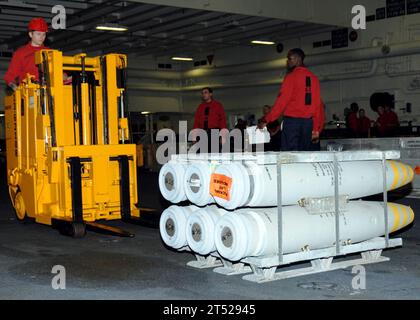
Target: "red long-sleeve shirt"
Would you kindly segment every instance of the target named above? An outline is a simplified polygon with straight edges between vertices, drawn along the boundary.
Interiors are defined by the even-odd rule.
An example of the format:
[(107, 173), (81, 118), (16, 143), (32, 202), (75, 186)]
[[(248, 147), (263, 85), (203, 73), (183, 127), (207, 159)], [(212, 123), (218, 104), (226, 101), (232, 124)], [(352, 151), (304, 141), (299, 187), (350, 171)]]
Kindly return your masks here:
[(193, 129), (198, 129), (196, 128), (205, 129), (227, 129), (226, 121), (226, 117), (224, 109), (221, 103), (215, 100), (213, 100), (208, 103), (206, 102), (201, 103), (198, 107), (195, 115), (195, 119)]
[(12, 58), (7, 71), (4, 77), (4, 79), (8, 85), (11, 81), (12, 82), (20, 83), (25, 78), (27, 73), (34, 75), (36, 80), (39, 80), (39, 75), (37, 66), (35, 64), (35, 52), (43, 49), (47, 49), (45, 46), (35, 47), (28, 43), (28, 44), (17, 49)]
[(391, 111), (383, 113), (378, 119), (377, 121), (379, 125), (378, 131), (382, 134), (385, 134), (391, 130), (391, 131), (397, 127), (399, 126), (399, 121), (398, 116), (395, 112), (391, 110)]
[(356, 112), (351, 112), (348, 116), (348, 123), (349, 129), (353, 131), (355, 134), (358, 130), (358, 125), (359, 121)]
[[(285, 77), (278, 96), (270, 113), (265, 116), (265, 121), (270, 122), (278, 118), (282, 113), (285, 116), (297, 118), (313, 118), (314, 124), (314, 129), (320, 127), (320, 116), (322, 111), (320, 109), (322, 106), (319, 80), (315, 75), (304, 66), (296, 67), (296, 68)], [(310, 99), (306, 100), (309, 93)]]
[(358, 118), (358, 127), (357, 131), (359, 135), (367, 135), (371, 126), (371, 122), (369, 118), (365, 116), (361, 118)]

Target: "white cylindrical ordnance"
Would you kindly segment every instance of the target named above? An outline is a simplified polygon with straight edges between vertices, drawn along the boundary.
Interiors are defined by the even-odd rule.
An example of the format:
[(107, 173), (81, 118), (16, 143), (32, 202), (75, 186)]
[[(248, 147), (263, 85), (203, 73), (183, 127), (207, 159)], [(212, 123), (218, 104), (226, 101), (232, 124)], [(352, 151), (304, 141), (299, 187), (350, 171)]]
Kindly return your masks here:
[[(215, 244), (220, 255), (229, 260), (238, 261), (246, 257), (273, 255), (278, 253), (278, 239), (277, 208), (268, 208), (266, 209), (241, 209), (224, 215), (215, 226)], [(284, 254), (299, 252), (308, 249), (312, 250), (335, 246), (336, 237), (335, 230), (335, 213), (319, 214), (309, 214), (306, 209), (298, 206), (288, 206), (283, 208), (283, 231), (282, 240)], [(340, 212), (340, 242), (347, 244), (356, 243), (384, 235), (385, 231), (383, 204), (380, 202), (354, 201), (349, 203), (346, 209)], [(411, 208), (400, 204), (388, 203), (389, 233), (399, 230), (413, 222), (414, 218), (414, 213)]]
[(210, 177), (216, 166), (210, 162), (198, 162), (189, 164), (186, 169), (184, 179), (184, 191), (188, 200), (193, 203), (199, 206), (204, 206), (211, 203), (214, 203), (214, 198), (210, 194), (209, 188), (210, 186)]
[(187, 245), (186, 232), (187, 218), (195, 211), (200, 209), (196, 206), (192, 206), (182, 207), (173, 205), (165, 210), (161, 215), (159, 224), (161, 237), (165, 244), (172, 248), (179, 249)]
[(192, 251), (196, 252), (202, 255), (207, 255), (216, 250), (214, 239), (214, 235), (215, 225), (223, 215), (228, 212), (215, 206), (210, 206), (205, 208), (198, 210), (193, 213), (188, 217), (187, 222), (186, 232), (187, 242)]
[[(211, 182), (218, 181), (230, 181), (223, 186), (224, 191), (220, 196), (213, 194), (217, 203), (227, 209), (231, 210), (241, 207), (260, 207), (277, 206), (277, 168), (276, 164), (262, 165), (252, 162), (245, 162), (243, 163), (231, 163), (218, 166), (211, 178)], [(297, 204), (300, 199), (309, 197), (313, 198), (334, 196), (334, 167), (332, 163), (298, 163), (282, 165), (282, 205), (290, 205)], [(351, 200), (380, 193), (383, 191), (382, 169), (382, 161), (352, 161), (352, 162), (339, 162), (339, 195), (348, 195)], [(386, 161), (386, 168), (387, 190), (393, 190), (412, 182), (414, 175), (413, 170), (410, 166), (394, 161)]]
[(170, 161), (164, 165), (163, 165), (159, 173), (159, 188), (162, 195), (165, 199), (173, 203), (178, 203), (182, 201), (187, 200), (184, 190), (184, 178), (186, 167), (186, 165), (182, 163), (178, 163), (174, 161)]

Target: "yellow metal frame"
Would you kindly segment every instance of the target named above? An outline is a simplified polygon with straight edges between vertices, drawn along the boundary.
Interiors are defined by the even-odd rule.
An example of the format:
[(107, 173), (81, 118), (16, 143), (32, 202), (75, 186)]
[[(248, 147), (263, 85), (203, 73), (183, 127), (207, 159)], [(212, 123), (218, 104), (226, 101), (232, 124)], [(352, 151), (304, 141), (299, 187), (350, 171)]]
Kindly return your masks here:
[[(35, 54), (35, 63), (40, 67), (41, 83), (35, 83), (30, 75), (19, 85), (14, 94), (5, 98), (5, 117), (8, 179), (9, 193), (19, 219), (28, 216), (43, 224), (51, 225), (53, 219), (71, 221), (75, 219), (74, 184), (69, 159), (76, 158), (80, 161), (80, 182), (82, 219), (84, 223), (99, 220), (112, 220), (122, 218), (122, 211), (129, 201), (129, 213), (131, 217), (139, 217), (140, 213), (137, 207), (136, 144), (127, 144), (129, 137), (128, 122), (123, 110), (125, 106), (124, 96), (126, 88), (118, 80), (118, 76), (127, 66), (126, 55), (114, 54), (91, 58), (83, 54), (68, 57), (56, 50), (41, 50)], [(79, 79), (76, 85), (63, 83), (63, 71)], [(128, 164), (123, 172), (121, 159), (125, 159)], [(90, 82), (82, 80), (82, 76), (88, 74)], [(129, 192), (129, 197), (122, 192)], [(43, 81), (47, 76), (49, 81)]]

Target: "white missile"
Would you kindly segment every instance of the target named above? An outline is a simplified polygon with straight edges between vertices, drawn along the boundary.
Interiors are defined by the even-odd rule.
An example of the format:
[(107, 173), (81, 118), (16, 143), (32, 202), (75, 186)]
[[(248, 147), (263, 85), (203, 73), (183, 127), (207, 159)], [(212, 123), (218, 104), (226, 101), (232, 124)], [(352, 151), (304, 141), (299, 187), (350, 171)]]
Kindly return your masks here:
[(187, 221), (187, 225), (186, 232), (187, 242), (192, 251), (196, 252), (202, 255), (207, 255), (216, 250), (214, 239), (214, 234), (215, 226), (218, 221), (227, 211), (217, 208), (217, 206), (211, 206), (198, 210), (194, 212), (188, 217)]
[[(218, 166), (212, 175), (210, 180), (212, 194), (219, 205), (227, 209), (232, 210), (241, 207), (262, 207), (277, 206), (277, 166), (272, 164), (261, 165), (254, 162), (247, 162), (241, 163), (237, 162)], [(334, 172), (332, 163), (297, 163), (282, 165), (282, 205), (296, 205), (300, 199), (306, 197), (316, 198), (334, 196)], [(339, 195), (348, 195), (350, 199), (355, 199), (376, 194), (383, 192), (382, 167), (381, 161), (353, 161), (351, 162), (339, 162)], [(394, 161), (386, 161), (386, 168), (387, 190), (393, 190), (412, 182), (414, 175), (413, 170), (410, 166)]]
[(215, 168), (215, 165), (213, 165), (209, 162), (199, 162), (195, 163), (189, 164), (185, 172), (184, 181), (186, 181), (184, 190), (188, 200), (195, 204), (199, 206), (204, 206), (215, 202), (209, 191), (210, 183), (210, 177)]
[[(278, 239), (277, 208), (270, 208), (266, 209), (241, 209), (224, 215), (217, 223), (215, 227), (215, 242), (217, 250), (221, 256), (232, 261), (238, 261), (246, 257), (253, 257), (273, 255), (278, 253)], [(309, 213), (306, 208), (295, 206), (283, 207), (283, 233), (282, 237), (284, 254), (325, 248), (335, 246), (336, 237), (335, 230), (335, 213), (313, 214)], [(340, 231), (342, 244), (353, 244), (384, 235), (385, 229), (383, 204), (379, 202), (354, 201), (347, 204), (346, 208), (340, 212)], [(388, 203), (388, 221), (390, 233), (397, 231), (412, 223), (414, 219), (414, 213), (411, 208), (398, 204)]]
[(190, 214), (199, 209), (199, 208), (195, 206), (191, 206), (183, 207), (173, 205), (166, 209), (161, 215), (159, 224), (161, 237), (165, 244), (172, 248), (179, 249), (187, 245), (186, 230), (187, 220)]
[(163, 197), (167, 200), (173, 203), (178, 203), (182, 201), (187, 200), (184, 189), (184, 177), (186, 168), (186, 164), (170, 161), (164, 165), (163, 165), (159, 173), (159, 188)]

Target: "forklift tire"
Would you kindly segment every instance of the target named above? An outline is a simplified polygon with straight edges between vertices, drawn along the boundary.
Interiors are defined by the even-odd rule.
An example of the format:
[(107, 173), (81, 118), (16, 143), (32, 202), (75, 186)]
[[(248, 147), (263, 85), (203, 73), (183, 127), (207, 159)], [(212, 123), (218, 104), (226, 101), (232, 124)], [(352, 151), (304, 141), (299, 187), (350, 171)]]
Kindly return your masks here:
[(11, 202), (14, 208), (14, 203), (16, 195), (16, 194), (18, 191), (19, 190), (15, 187), (13, 187), (9, 186), (9, 195)]
[(83, 238), (86, 234), (86, 225), (83, 223), (79, 223), (73, 222), (71, 226), (72, 232), (72, 234), (71, 234), (73, 238)]
[(23, 197), (20, 191), (15, 195), (13, 203), (15, 210), (16, 216), (19, 221), (25, 221), (26, 217), (27, 217), (26, 213), (26, 209)]

